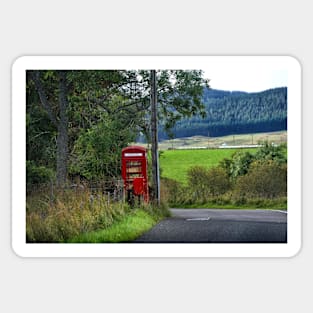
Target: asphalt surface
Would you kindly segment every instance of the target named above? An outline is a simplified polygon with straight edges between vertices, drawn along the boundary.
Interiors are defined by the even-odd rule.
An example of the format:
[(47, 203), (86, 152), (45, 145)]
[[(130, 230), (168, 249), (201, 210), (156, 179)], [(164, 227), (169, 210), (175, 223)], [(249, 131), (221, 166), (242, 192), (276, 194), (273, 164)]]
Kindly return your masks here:
[(135, 241), (137, 243), (287, 243), (287, 213), (282, 211), (262, 210), (235, 210), (213, 209), (171, 209), (172, 217), (165, 219)]

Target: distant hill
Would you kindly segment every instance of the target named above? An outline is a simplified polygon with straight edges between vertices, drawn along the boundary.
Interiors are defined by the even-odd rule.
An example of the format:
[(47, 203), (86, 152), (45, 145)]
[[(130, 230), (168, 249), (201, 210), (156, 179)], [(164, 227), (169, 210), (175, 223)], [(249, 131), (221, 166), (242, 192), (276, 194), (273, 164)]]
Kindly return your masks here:
[[(207, 116), (203, 119), (199, 116), (197, 116), (179, 121), (173, 130), (174, 138), (189, 137), (197, 135), (216, 137), (232, 134), (239, 134), (265, 132), (287, 130), (287, 86), (255, 93), (251, 93), (239, 91), (228, 91), (209, 89), (205, 90), (203, 96), (203, 103), (205, 104)], [(160, 126), (159, 131), (159, 140), (167, 139), (168, 137), (164, 130)]]

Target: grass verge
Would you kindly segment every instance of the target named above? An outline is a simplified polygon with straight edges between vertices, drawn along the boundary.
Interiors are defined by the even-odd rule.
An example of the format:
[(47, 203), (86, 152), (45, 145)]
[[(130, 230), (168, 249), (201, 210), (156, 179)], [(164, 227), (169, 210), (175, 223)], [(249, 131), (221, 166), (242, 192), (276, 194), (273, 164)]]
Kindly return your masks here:
[(109, 227), (103, 230), (95, 231), (82, 234), (71, 239), (66, 242), (69, 243), (110, 243), (129, 242), (134, 240), (154, 226), (159, 220), (158, 218), (152, 216), (142, 209), (139, 209), (134, 211), (130, 214), (122, 218), (121, 220), (114, 223)]
[(49, 193), (40, 192), (27, 196), (26, 211), (26, 243), (58, 243), (73, 242), (73, 238), (79, 242), (113, 242), (130, 241), (153, 226), (157, 222), (170, 214), (167, 205), (162, 205), (158, 207), (151, 204), (143, 204), (135, 209), (132, 209), (127, 203), (121, 202), (109, 202), (105, 195), (101, 194), (93, 194), (86, 188), (83, 190), (59, 190), (54, 192), (53, 196), (49, 196)]
[(171, 204), (171, 207), (180, 208), (202, 208), (225, 209), (234, 209), (251, 210), (255, 209), (280, 210), (287, 211), (287, 198), (280, 198), (282, 199), (265, 200), (261, 199), (257, 200), (251, 200), (246, 203), (242, 204), (230, 203), (219, 203), (215, 201), (210, 201), (205, 203), (191, 204)]

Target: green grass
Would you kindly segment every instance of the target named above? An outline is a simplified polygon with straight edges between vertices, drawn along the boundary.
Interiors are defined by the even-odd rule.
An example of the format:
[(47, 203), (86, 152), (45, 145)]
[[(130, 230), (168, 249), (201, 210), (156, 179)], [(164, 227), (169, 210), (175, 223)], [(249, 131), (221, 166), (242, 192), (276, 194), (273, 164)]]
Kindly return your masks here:
[(198, 204), (182, 204), (172, 205), (172, 207), (181, 208), (203, 208), (226, 209), (240, 209), (247, 210), (252, 209), (275, 210), (281, 210), (286, 211), (287, 209), (287, 198), (280, 198), (278, 199), (274, 199), (268, 200), (270, 199), (258, 200), (249, 200), (247, 203), (243, 204), (237, 204), (231, 203), (225, 204), (217, 203), (214, 201), (209, 202), (202, 204), (196, 203)]
[(112, 225), (114, 221), (119, 220), (124, 216), (128, 215), (130, 210), (129, 206), (125, 203), (121, 202), (113, 202), (109, 203), (105, 195), (98, 194), (97, 196), (93, 196), (90, 190), (86, 189), (78, 191), (72, 190), (56, 190), (52, 198), (48, 191), (45, 193), (41, 191), (35, 194), (27, 196), (26, 205), (26, 238), (27, 242), (63, 242), (80, 234), (106, 228)]
[(255, 148), (251, 148), (247, 149), (222, 149), (190, 150), (172, 150), (162, 151), (160, 158), (160, 162), (161, 174), (162, 177), (170, 178), (185, 184), (187, 181), (187, 172), (190, 167), (197, 166), (202, 166), (208, 168), (212, 167), (217, 166), (220, 161), (225, 158), (229, 158), (237, 151), (248, 151), (252, 153), (256, 152), (258, 150)]
[(158, 219), (154, 218), (146, 212), (142, 210), (135, 210), (135, 211), (116, 222), (111, 226), (106, 229), (102, 230), (85, 233), (71, 239), (66, 242), (71, 243), (108, 243), (129, 242), (134, 240), (154, 226), (158, 221)]

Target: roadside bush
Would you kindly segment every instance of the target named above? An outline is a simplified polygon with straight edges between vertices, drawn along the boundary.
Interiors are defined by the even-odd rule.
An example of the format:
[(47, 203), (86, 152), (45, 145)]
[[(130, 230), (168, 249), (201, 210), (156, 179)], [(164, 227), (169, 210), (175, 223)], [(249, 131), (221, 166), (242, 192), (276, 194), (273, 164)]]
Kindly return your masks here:
[(287, 194), (287, 165), (285, 164), (280, 165), (280, 164), (272, 160), (264, 160), (262, 161), (256, 161), (251, 164), (249, 171), (246, 175), (242, 176), (237, 179), (234, 191), (234, 198), (238, 200), (244, 198), (263, 198), (270, 199), (278, 197), (285, 197)]
[(244, 175), (248, 172), (250, 165), (253, 161), (254, 157), (250, 152), (244, 152), (240, 151), (233, 154), (232, 159), (223, 159), (220, 163), (220, 167), (224, 169), (230, 178), (235, 179), (239, 176), (243, 176)]
[(196, 166), (189, 169), (187, 173), (188, 185), (189, 190), (193, 193), (194, 199), (199, 201), (204, 202), (213, 197), (217, 197), (226, 193), (231, 187), (229, 179), (224, 169), (220, 167), (214, 167), (210, 169), (207, 169), (203, 167)]
[(266, 141), (267, 142), (261, 142), (262, 146), (257, 152), (254, 157), (255, 160), (273, 160), (280, 164), (286, 164), (287, 162), (287, 148), (286, 144), (276, 145), (270, 144), (270, 143)]
[(201, 166), (194, 166), (196, 167), (191, 167), (187, 172), (187, 181), (188, 189), (192, 192), (193, 196), (194, 199), (199, 201), (202, 202), (209, 197), (209, 193), (208, 174), (208, 170), (205, 168)]
[(44, 166), (37, 166), (34, 162), (30, 161), (26, 161), (26, 177), (27, 185), (28, 187), (37, 184), (44, 184), (50, 182), (54, 177), (54, 171)]
[(208, 178), (209, 192), (213, 197), (219, 196), (225, 194), (231, 187), (231, 185), (228, 177), (226, 173), (222, 168), (218, 167), (214, 167), (214, 168), (209, 169), (207, 175)]
[(161, 194), (160, 194), (162, 202), (171, 204), (180, 203), (182, 200), (182, 188), (183, 190), (182, 184), (173, 179), (167, 178), (162, 178), (161, 181), (161, 188), (160, 190)]
[(249, 172), (250, 166), (253, 162), (257, 161), (272, 160), (281, 165), (287, 163), (287, 146), (283, 144), (278, 146), (270, 144), (267, 142), (259, 142), (263, 147), (259, 148), (255, 154), (248, 152), (240, 151), (236, 152), (232, 155), (231, 159), (226, 158), (220, 161), (219, 166), (223, 168), (229, 176), (234, 180), (238, 177), (245, 175)]

